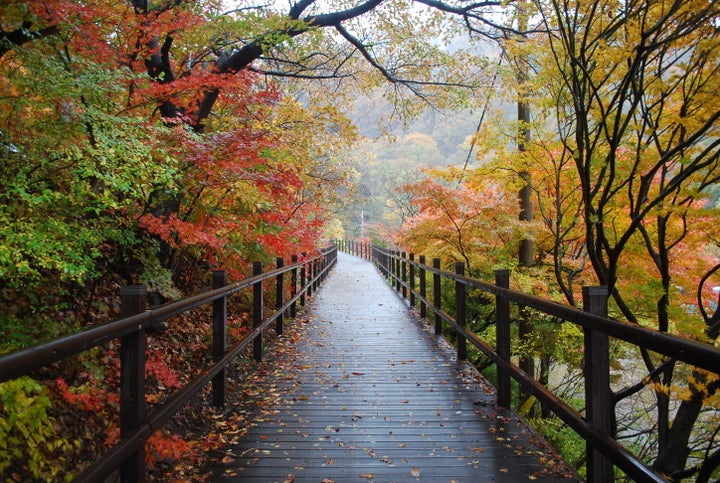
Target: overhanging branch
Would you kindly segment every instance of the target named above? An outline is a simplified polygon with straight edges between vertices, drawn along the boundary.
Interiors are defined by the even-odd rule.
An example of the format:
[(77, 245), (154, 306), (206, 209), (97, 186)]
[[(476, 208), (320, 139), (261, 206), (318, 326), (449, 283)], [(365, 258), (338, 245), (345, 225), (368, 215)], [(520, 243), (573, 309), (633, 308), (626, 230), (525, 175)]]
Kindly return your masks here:
[(29, 22), (24, 22), (20, 28), (12, 31), (5, 31), (0, 29), (0, 57), (12, 50), (13, 48), (41, 38), (58, 34), (59, 30), (58, 26), (52, 26), (34, 31), (30, 31), (32, 24)]

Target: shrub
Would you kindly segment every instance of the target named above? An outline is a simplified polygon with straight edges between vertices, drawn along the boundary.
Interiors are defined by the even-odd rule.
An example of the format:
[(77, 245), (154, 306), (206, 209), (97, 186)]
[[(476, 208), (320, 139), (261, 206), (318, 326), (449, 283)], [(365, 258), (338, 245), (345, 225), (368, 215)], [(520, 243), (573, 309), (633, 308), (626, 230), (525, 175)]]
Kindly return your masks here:
[(52, 405), (45, 388), (32, 378), (26, 376), (0, 384), (0, 479), (11, 479), (14, 473), (30, 474), (37, 479), (58, 481), (63, 476), (69, 480), (72, 475), (62, 474), (66, 471), (63, 466), (64, 459), (61, 455), (71, 444), (56, 433), (54, 419), (46, 412)]

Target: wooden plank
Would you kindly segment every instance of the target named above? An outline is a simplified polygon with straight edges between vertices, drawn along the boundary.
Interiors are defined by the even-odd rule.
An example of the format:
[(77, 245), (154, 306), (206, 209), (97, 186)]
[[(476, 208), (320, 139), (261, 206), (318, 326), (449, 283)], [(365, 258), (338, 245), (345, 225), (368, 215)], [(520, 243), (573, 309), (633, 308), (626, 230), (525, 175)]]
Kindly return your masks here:
[[(510, 411), (496, 406), (493, 390), (466, 364), (456, 362), (453, 350), (434, 334), (430, 325), (413, 317), (407, 307), (369, 263), (341, 253), (338, 266), (308, 304), (308, 324), (288, 323), (285, 335), (297, 341), (295, 349), (265, 361), (260, 369), (264, 386), (258, 389), (258, 400), (249, 399), (238, 410), (255, 413), (256, 421), (237, 442), (218, 454), (211, 468), (211, 481), (306, 482), (372, 481), (376, 482), (407, 481), (475, 482), (480, 481), (568, 481), (566, 473), (555, 473), (556, 466), (542, 464), (556, 458), (537, 435)], [(263, 391), (269, 391), (281, 402), (278, 406), (253, 409), (255, 404), (262, 405)]]

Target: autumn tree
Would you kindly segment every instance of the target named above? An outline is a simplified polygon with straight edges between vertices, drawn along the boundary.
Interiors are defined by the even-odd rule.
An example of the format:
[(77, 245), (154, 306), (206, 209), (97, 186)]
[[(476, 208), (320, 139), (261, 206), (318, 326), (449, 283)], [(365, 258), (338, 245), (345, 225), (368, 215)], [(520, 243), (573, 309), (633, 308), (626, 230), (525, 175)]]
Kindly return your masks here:
[[(521, 173), (529, 174), (540, 225), (533, 233), (537, 268), (552, 267), (556, 284), (565, 300), (575, 305), (581, 283), (600, 283), (609, 286), (618, 315), (627, 320), (713, 343), (718, 337), (717, 295), (710, 291), (717, 282), (717, 235), (711, 221), (716, 215), (715, 195), (718, 178), (718, 118), (720, 111), (715, 100), (718, 71), (717, 5), (656, 1), (622, 6), (600, 1), (565, 4), (534, 2), (543, 22), (521, 40), (505, 43), (528, 62), (526, 100), (533, 102), (533, 122), (515, 125), (502, 119), (479, 133), (482, 160), (488, 164), (465, 172), (464, 180), (477, 176), (495, 179), (499, 186), (516, 186)], [(640, 351), (649, 377), (642, 383), (626, 380), (615, 396), (619, 402), (651, 383), (658, 410), (658, 420), (618, 429), (644, 439), (650, 427), (657, 425), (658, 431), (650, 456), (659, 470), (677, 479), (694, 474), (703, 482), (717, 469), (718, 453), (712, 426), (703, 434), (703, 423), (712, 412), (718, 384), (716, 378)], [(515, 132), (533, 128), (533, 139), (520, 154), (507, 149), (515, 142)], [(676, 413), (670, 400), (674, 395), (681, 397)], [(509, 71), (507, 78), (511, 84), (516, 72)], [(688, 454), (695, 454), (688, 467)]]
[(316, 247), (329, 207), (347, 195), (354, 172), (343, 159), (355, 133), (334, 103), (344, 87), (370, 89), (386, 82), (386, 95), (401, 116), (417, 114), (419, 107), (467, 103), (482, 80), (484, 60), (460, 51), (449, 53), (443, 48), (454, 35), (468, 28), (479, 34), (495, 30), (489, 16), (501, 1), (467, 5), (429, 1), (421, 11), (404, 1), (373, 0), (352, 5), (300, 0), (286, 7), (240, 2), (228, 12), (224, 2), (55, 0), (44, 2), (5, 1), (0, 10), (0, 80), (7, 95), (0, 100), (0, 143), (2, 198), (0, 244), (0, 296), (4, 350), (11, 350), (113, 315), (106, 294), (119, 284), (142, 282), (166, 296), (178, 296), (178, 282), (188, 282), (187, 271), (226, 266), (238, 277), (247, 261)]
[[(570, 153), (580, 188), (587, 255), (600, 284), (607, 285), (618, 310), (626, 320), (715, 342), (716, 335), (709, 330), (707, 279), (716, 271), (716, 254), (709, 249), (706, 220), (713, 215), (707, 204), (707, 190), (718, 181), (720, 140), (717, 136), (720, 114), (716, 100), (718, 76), (718, 5), (711, 2), (644, 1), (623, 5), (602, 1), (584, 2), (536, 2), (547, 33), (553, 67), (559, 75), (545, 74), (561, 87), (562, 101), (556, 105), (556, 120), (564, 152)], [(658, 411), (657, 469), (675, 477), (697, 473), (703, 481), (717, 466), (712, 440), (706, 442), (707, 459), (697, 467), (686, 469), (690, 434), (704, 402), (718, 389), (714, 378), (694, 372), (687, 380), (688, 391), (673, 420), (668, 391), (678, 371), (672, 361), (662, 361), (643, 351), (641, 355), (654, 382)], [(694, 303), (703, 308), (704, 320), (687, 308)], [(639, 267), (646, 275), (645, 283), (638, 284)], [(642, 299), (654, 301), (654, 308), (641, 303)], [(694, 246), (691, 256), (686, 249)]]
[(411, 195), (412, 204), (416, 207), (418, 214), (407, 220), (400, 230), (399, 237), (402, 246), (415, 253), (427, 253), (441, 258), (446, 266), (456, 261), (463, 261), (467, 273), (476, 277), (487, 276), (493, 268), (513, 261), (513, 247), (517, 247), (517, 241), (521, 235), (521, 228), (514, 216), (516, 200), (503, 186), (490, 179), (475, 178), (459, 188), (454, 182), (458, 177), (458, 169), (445, 169), (430, 170), (428, 174), (434, 175), (435, 179), (429, 177), (415, 183), (405, 185), (401, 189)]

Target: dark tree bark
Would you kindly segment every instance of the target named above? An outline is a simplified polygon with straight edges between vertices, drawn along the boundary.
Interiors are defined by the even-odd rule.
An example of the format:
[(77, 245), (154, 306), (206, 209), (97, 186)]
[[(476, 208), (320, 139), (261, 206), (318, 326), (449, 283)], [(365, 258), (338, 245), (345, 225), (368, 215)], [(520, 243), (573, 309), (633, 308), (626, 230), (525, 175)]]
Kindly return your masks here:
[(55, 35), (60, 32), (58, 26), (51, 26), (32, 31), (33, 26), (31, 22), (24, 22), (21, 28), (16, 29), (12, 31), (5, 31), (0, 28), (0, 58), (15, 47), (37, 40), (44, 37)]

